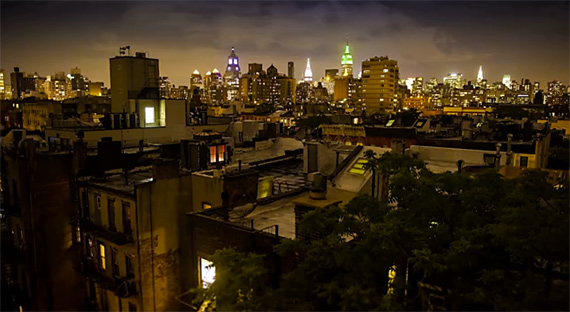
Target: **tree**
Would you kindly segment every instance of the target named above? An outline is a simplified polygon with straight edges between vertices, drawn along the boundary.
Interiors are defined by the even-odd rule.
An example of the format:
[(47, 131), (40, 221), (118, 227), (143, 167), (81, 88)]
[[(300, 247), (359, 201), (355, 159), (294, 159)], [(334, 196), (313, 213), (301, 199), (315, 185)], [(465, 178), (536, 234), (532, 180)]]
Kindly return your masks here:
[(233, 311), (248, 311), (273, 310), (272, 297), (272, 289), (266, 286), (268, 275), (267, 269), (264, 267), (263, 256), (251, 253), (241, 253), (232, 248), (217, 250), (212, 259), (212, 263), (216, 270), (215, 282), (207, 288), (199, 288), (192, 290), (195, 294), (194, 304), (206, 310)]
[[(275, 248), (279, 254), (295, 253), (299, 259), (297, 267), (284, 275), (276, 289), (265, 287), (261, 256), (249, 255), (228, 256), (231, 261), (216, 258), (215, 262), (220, 276), (211, 288), (220, 309), (243, 310), (420, 310), (432, 305), (450, 310), (563, 310), (568, 308), (568, 232), (569, 202), (567, 181), (555, 188), (547, 182), (546, 172), (528, 170), (516, 179), (506, 179), (493, 170), (479, 174), (449, 173), (435, 174), (426, 169), (424, 162), (401, 155), (389, 153), (378, 156), (367, 152), (368, 168), (386, 175), (389, 185), (391, 202), (360, 194), (343, 207), (334, 207), (308, 212), (300, 223), (301, 233), (313, 233), (294, 240), (285, 240)], [(443, 300), (437, 304), (423, 294), (437, 291)]]

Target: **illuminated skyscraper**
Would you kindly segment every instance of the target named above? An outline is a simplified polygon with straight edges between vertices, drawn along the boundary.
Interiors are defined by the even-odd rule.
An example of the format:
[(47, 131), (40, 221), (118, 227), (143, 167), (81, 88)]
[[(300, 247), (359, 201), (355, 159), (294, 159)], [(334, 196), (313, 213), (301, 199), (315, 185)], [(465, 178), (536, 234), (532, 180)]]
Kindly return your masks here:
[(0, 69), (0, 98), (1, 100), (5, 99), (5, 85), (4, 70), (2, 69)]
[(465, 81), (462, 74), (460, 72), (459, 74), (455, 73), (452, 73), (447, 76), (443, 78), (443, 81), (444, 85), (448, 85), (452, 88), (459, 89), (463, 88), (463, 85), (465, 85)]
[(304, 77), (304, 81), (311, 82), (312, 80), (312, 72), (310, 64), (310, 60), (308, 57), (307, 61), (307, 65), (305, 71)]
[(350, 52), (350, 50), (348, 42), (347, 42), (344, 53), (341, 60), (341, 65), (343, 73), (342, 75), (344, 76), (348, 76), (352, 77), (353, 73), (353, 58)]
[(390, 110), (395, 108), (398, 104), (399, 72), (399, 68), (396, 60), (392, 60), (385, 56), (380, 57), (374, 57), (362, 62), (362, 103), (368, 113)]
[(241, 74), (239, 64), (239, 59), (235, 53), (234, 47), (232, 47), (232, 51), (228, 57), (228, 62), (225, 73), (223, 78), (224, 82), (227, 92), (227, 101), (233, 100), (237, 100), (239, 91), (239, 78)]
[(477, 77), (477, 82), (480, 83), (482, 82), (484, 78), (483, 77), (483, 73), (482, 66), (480, 66)]
[(502, 81), (503, 85), (504, 85), (508, 88), (510, 89), (511, 87), (511, 76), (507, 74), (508, 75), (504, 75)]

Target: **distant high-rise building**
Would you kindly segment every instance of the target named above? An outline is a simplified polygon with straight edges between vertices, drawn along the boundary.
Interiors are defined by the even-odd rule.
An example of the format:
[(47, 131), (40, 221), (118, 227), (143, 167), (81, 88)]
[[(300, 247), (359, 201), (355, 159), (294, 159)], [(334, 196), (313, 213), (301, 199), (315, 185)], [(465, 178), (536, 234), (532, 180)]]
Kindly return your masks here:
[(343, 71), (342, 75), (352, 77), (353, 73), (353, 58), (351, 53), (350, 52), (350, 48), (348, 42), (347, 42), (343, 56), (342, 54), (341, 63), (342, 71)]
[(198, 89), (198, 94), (202, 94), (204, 87), (204, 83), (201, 75), (199, 71), (195, 70), (192, 74), (190, 80), (190, 93), (194, 95), (193, 91), (194, 89)]
[(394, 109), (398, 103), (399, 79), (399, 68), (396, 60), (391, 60), (386, 56), (374, 57), (362, 62), (362, 84), (361, 88), (362, 96), (362, 104), (366, 111), (371, 113), (380, 111)]
[(15, 99), (21, 98), (24, 91), (23, 88), (23, 73), (19, 71), (19, 67), (14, 67), (14, 72), (12, 72), (10, 76), (11, 86), (12, 98)]
[(484, 79), (483, 74), (482, 65), (480, 65), (480, 66), (477, 77), (477, 83), (481, 83), (483, 80)]
[(288, 64), (288, 77), (292, 78), (296, 78), (294, 77), (295, 75), (294, 63), (293, 61), (289, 61)]
[(505, 76), (504, 74), (502, 81), (503, 85), (504, 85), (508, 88), (510, 89), (511, 87), (511, 76), (507, 74)]
[(169, 78), (165, 76), (161, 77), (159, 77), (159, 86), (160, 94), (161, 98), (170, 98), (171, 92), (171, 90), (173, 86)]
[(311, 82), (312, 80), (312, 72), (310, 63), (310, 59), (308, 57), (307, 62), (307, 64), (304, 75), (304, 81)]
[(330, 78), (328, 79), (334, 80), (335, 77), (338, 76), (339, 70), (337, 69), (326, 69), (325, 72), (325, 78)]
[(95, 96), (103, 96), (103, 90), (104, 86), (103, 82), (89, 82), (88, 85), (88, 95)]
[(223, 83), (223, 78), (221, 74), (217, 68), (215, 68), (210, 72), (208, 72), (204, 78), (205, 102), (208, 104), (218, 105), (224, 103), (226, 99), (226, 92)]
[(0, 100), (4, 100), (6, 96), (5, 83), (4, 69), (0, 69)]
[(110, 59), (111, 93), (111, 112), (116, 113), (123, 112), (132, 113), (136, 112), (140, 114), (139, 108), (134, 107), (135, 111), (131, 111), (133, 107), (129, 103), (130, 99), (159, 99), (159, 59), (147, 58), (146, 53), (140, 52), (136, 52), (134, 56), (121, 54)]
[(69, 98), (81, 97), (87, 95), (89, 91), (89, 87), (88, 80), (81, 74), (81, 70), (76, 67), (70, 70), (70, 74), (67, 76), (70, 80), (69, 89)]
[(443, 81), (444, 85), (448, 85), (452, 88), (459, 89), (463, 88), (463, 85), (465, 85), (465, 81), (462, 74), (460, 72), (459, 74), (455, 73), (452, 73), (447, 76), (443, 78)]
[(234, 46), (232, 48), (231, 52), (228, 58), (228, 62), (225, 73), (223, 78), (224, 86), (227, 91), (227, 101), (237, 100), (239, 95), (239, 80), (241, 73), (239, 65), (239, 59), (235, 52)]

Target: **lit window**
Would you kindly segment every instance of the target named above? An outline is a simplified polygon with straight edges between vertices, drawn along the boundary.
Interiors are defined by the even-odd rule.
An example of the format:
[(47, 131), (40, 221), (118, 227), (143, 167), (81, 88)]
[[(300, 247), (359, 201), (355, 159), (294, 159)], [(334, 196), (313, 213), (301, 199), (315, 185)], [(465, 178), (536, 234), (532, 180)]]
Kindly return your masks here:
[(214, 281), (216, 272), (212, 262), (202, 258), (200, 258), (200, 273), (201, 283), (203, 288), (208, 288)]
[(203, 202), (202, 205), (202, 209), (204, 210), (211, 209), (212, 207), (212, 205), (206, 202)]
[(216, 155), (217, 154), (216, 151), (216, 146), (211, 146), (209, 147), (210, 151), (210, 163), (215, 163), (217, 162)]
[(389, 72), (389, 69), (386, 68), (384, 69), (383, 70), (384, 73)]
[(99, 242), (99, 265), (100, 269), (105, 270), (106, 268), (106, 261), (105, 250), (105, 246), (103, 243)]
[(218, 146), (218, 161), (222, 162), (226, 159), (224, 157), (225, 149), (225, 145), (222, 145)]
[(154, 107), (145, 107), (145, 121), (147, 124), (151, 124), (154, 123), (155, 117)]

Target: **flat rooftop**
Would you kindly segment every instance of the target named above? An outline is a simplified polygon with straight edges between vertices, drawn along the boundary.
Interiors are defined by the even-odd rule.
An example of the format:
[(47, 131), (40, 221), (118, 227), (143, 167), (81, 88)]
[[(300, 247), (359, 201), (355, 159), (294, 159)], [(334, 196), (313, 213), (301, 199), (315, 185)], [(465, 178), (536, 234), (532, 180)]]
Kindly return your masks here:
[(99, 187), (106, 190), (115, 191), (128, 195), (134, 195), (134, 191), (136, 186), (153, 181), (153, 177), (152, 166), (146, 167), (139, 167), (128, 173), (128, 184), (123, 173), (118, 170), (113, 170), (111, 174), (107, 173), (104, 179), (99, 179), (93, 176), (84, 177), (80, 177), (79, 180), (83, 184)]

